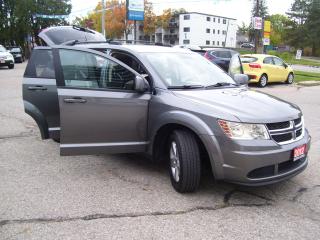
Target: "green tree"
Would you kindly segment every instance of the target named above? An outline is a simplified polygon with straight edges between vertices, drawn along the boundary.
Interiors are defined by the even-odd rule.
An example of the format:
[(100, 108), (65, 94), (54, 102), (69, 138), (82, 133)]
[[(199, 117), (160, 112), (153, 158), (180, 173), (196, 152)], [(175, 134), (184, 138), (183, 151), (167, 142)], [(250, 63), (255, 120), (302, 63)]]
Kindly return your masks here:
[(266, 18), (271, 22), (271, 35), (270, 37), (271, 45), (276, 45), (284, 44), (286, 41), (286, 35), (287, 27), (291, 24), (291, 20), (285, 15), (279, 14), (270, 15), (270, 16)]

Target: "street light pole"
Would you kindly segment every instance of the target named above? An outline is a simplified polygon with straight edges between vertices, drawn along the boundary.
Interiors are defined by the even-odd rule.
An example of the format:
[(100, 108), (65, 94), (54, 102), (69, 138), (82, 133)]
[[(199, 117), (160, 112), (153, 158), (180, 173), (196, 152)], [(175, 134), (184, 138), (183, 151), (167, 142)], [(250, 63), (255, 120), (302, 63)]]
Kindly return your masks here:
[(106, 36), (105, 23), (105, 2), (106, 1), (102, 0), (102, 19), (101, 17), (102, 25), (101, 23), (102, 28), (102, 32), (103, 36)]
[[(256, 54), (258, 50), (259, 40), (259, 30), (255, 29), (254, 32), (255, 30), (255, 52)], [(256, 17), (259, 17), (259, 0), (256, 0)]]

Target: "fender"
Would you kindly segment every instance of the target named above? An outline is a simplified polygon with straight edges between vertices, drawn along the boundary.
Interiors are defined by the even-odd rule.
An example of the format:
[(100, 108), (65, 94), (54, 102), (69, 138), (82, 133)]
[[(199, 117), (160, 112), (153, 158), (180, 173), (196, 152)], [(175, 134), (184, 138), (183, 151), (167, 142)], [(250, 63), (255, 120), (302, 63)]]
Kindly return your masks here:
[(44, 116), (39, 109), (29, 102), (28, 101), (24, 101), (24, 106), (25, 112), (33, 118), (37, 124), (39, 128), (41, 134), (41, 138), (43, 139), (47, 139), (49, 138), (48, 125), (48, 124)]
[(183, 111), (176, 110), (174, 111), (170, 111), (162, 114), (154, 120), (154, 122), (150, 124), (150, 142), (149, 146), (148, 153), (152, 155), (153, 151), (153, 145), (157, 134), (160, 128), (168, 124), (178, 124), (188, 128), (195, 132), (200, 139), (203, 143), (208, 153), (210, 160), (212, 168), (213, 173), (216, 179), (223, 178), (223, 157), (217, 140), (212, 130), (203, 120), (196, 116), (191, 113)]

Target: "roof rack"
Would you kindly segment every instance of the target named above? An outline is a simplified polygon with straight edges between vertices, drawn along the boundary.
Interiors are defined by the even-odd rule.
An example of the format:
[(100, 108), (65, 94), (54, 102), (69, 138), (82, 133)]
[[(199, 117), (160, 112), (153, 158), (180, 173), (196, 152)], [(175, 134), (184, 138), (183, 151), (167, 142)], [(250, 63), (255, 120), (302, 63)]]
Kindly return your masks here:
[(109, 39), (105, 41), (86, 41), (72, 40), (65, 42), (60, 45), (63, 45), (72, 46), (80, 44), (100, 44), (105, 43), (113, 45), (133, 44), (137, 44), (152, 45), (159, 46), (172, 47), (171, 45), (159, 43), (152, 42), (148, 41), (138, 40), (119, 40)]

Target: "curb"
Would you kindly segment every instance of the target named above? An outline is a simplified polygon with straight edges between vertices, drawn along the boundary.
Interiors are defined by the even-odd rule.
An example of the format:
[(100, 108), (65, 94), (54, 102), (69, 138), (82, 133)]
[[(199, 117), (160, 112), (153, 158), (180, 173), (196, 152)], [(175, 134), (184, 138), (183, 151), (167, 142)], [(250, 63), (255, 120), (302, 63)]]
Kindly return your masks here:
[(303, 82), (298, 82), (297, 85), (304, 86), (311, 86), (309, 87), (314, 86), (320, 86), (320, 81), (301, 81)]

